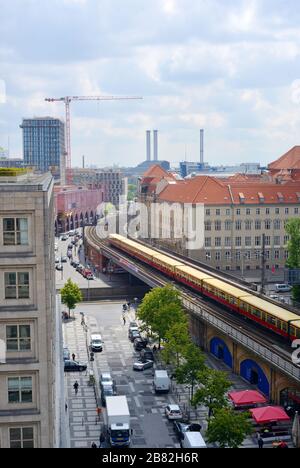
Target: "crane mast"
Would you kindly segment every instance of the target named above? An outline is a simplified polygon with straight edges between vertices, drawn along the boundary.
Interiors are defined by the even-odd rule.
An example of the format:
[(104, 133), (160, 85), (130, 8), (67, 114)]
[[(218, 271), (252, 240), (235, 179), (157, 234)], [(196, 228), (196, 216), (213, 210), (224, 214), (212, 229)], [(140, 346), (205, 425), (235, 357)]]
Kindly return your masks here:
[(72, 173), (71, 171), (72, 167), (71, 144), (71, 118), (70, 105), (72, 101), (101, 101), (124, 100), (140, 100), (144, 98), (136, 96), (80, 96), (65, 96), (67, 97), (55, 98), (46, 98), (45, 101), (50, 103), (55, 102), (64, 102), (65, 106), (66, 122), (65, 145), (66, 153), (65, 151), (66, 159), (67, 180), (68, 184), (72, 184)]

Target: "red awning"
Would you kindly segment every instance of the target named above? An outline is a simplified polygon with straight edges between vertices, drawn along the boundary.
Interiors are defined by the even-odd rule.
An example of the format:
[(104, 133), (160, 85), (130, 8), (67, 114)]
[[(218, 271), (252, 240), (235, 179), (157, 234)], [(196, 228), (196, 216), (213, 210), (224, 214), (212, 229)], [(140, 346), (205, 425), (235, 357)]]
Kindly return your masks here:
[(278, 407), (266, 406), (268, 407), (256, 408), (249, 410), (252, 414), (253, 419), (259, 424), (266, 424), (274, 422), (285, 421), (290, 421), (290, 418), (282, 407)]
[(260, 392), (252, 390), (244, 390), (246, 391), (234, 392), (230, 392), (228, 395), (229, 397), (233, 402), (235, 406), (249, 405), (252, 404), (267, 403), (267, 400)]

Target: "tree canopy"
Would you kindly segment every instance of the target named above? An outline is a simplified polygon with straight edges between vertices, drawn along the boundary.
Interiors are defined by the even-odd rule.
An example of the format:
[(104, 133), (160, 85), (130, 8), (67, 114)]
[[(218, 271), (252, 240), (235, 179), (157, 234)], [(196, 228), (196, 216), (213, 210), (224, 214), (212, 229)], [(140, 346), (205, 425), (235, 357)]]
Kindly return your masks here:
[(192, 343), (190, 343), (184, 350), (183, 362), (177, 367), (175, 374), (177, 383), (182, 384), (188, 385), (191, 389), (191, 401), (193, 401), (193, 397), (195, 385), (201, 382), (202, 373), (205, 369), (204, 356), (199, 347)]
[(66, 283), (64, 287), (60, 290), (62, 303), (66, 305), (68, 307), (69, 311), (69, 315), (70, 315), (70, 311), (75, 309), (77, 304), (81, 302), (83, 298), (81, 291), (77, 284), (73, 282), (70, 278)]
[[(289, 220), (286, 226), (286, 231), (289, 235), (290, 239), (288, 245), (289, 257), (287, 261), (287, 266), (292, 269), (300, 268), (300, 218), (295, 218)], [(293, 297), (296, 301), (300, 301), (300, 284), (298, 287), (297, 285), (293, 287)]]
[(202, 385), (196, 392), (195, 396), (193, 400), (193, 405), (196, 406), (201, 405), (206, 406), (209, 410), (209, 419), (214, 411), (228, 406), (227, 393), (231, 386), (231, 382), (229, 381), (227, 373), (212, 369), (206, 368), (202, 373), (200, 378)]
[(206, 435), (208, 443), (217, 444), (221, 448), (239, 448), (247, 436), (253, 432), (253, 428), (251, 423), (249, 420), (249, 413), (235, 413), (232, 409), (226, 408), (215, 410), (214, 416), (210, 421)]

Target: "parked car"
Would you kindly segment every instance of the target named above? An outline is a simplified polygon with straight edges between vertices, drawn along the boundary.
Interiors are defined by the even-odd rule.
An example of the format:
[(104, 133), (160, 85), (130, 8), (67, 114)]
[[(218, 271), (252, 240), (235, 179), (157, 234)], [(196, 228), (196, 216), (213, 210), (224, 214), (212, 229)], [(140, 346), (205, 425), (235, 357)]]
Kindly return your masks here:
[(74, 268), (78, 268), (77, 267), (79, 264), (80, 263), (76, 260), (72, 260), (71, 262), (71, 266), (73, 266)]
[(115, 386), (110, 383), (105, 383), (101, 385), (100, 384), (101, 398), (101, 402), (103, 407), (107, 406), (106, 405), (106, 398), (109, 396), (114, 396), (117, 394)]
[(69, 243), (68, 246), (68, 250), (73, 250), (73, 243)]
[(91, 334), (90, 347), (92, 352), (102, 352), (103, 348), (103, 344), (101, 335), (94, 333), (96, 334)]
[(87, 367), (87, 365), (81, 362), (69, 360), (66, 360), (64, 363), (64, 371), (67, 372), (81, 372), (86, 371)]
[(276, 284), (275, 287), (276, 292), (290, 292), (292, 291), (292, 287), (290, 285), (286, 284)]
[(165, 409), (165, 413), (168, 419), (171, 420), (181, 420), (183, 416), (180, 407), (177, 405), (167, 405), (167, 406)]
[(189, 425), (178, 421), (174, 420), (174, 431), (176, 434), (176, 435), (180, 441), (183, 440), (184, 434), (185, 432), (189, 430)]
[(129, 338), (132, 343), (136, 340), (134, 339), (141, 338), (141, 336), (139, 330), (132, 330), (132, 332), (130, 334)]
[(64, 346), (63, 349), (63, 357), (64, 361), (69, 361), (71, 356), (68, 347)]
[(83, 273), (81, 272), (85, 269), (84, 268), (83, 266), (79, 264), (76, 268), (76, 271), (80, 273)]
[(71, 237), (75, 236), (75, 231), (69, 231), (68, 235), (69, 233), (69, 237)]
[(135, 322), (130, 322), (129, 326), (129, 330), (134, 329), (138, 329), (138, 324)]
[(69, 237), (67, 234), (66, 234), (62, 236), (61, 239), (63, 241), (67, 241)]
[(59, 271), (63, 271), (63, 265), (62, 264), (58, 264), (57, 266), (56, 264), (56, 270)]
[(100, 385), (103, 384), (111, 383), (110, 384), (112, 385), (113, 384), (113, 380), (111, 374), (109, 372), (105, 372), (100, 375)]
[(57, 256), (55, 259), (55, 263), (58, 264), (60, 263), (60, 260)]
[(138, 332), (139, 334), (139, 328), (137, 327), (131, 327), (133, 328), (129, 328), (128, 333), (128, 338), (131, 339), (131, 336), (133, 332)]
[(167, 393), (170, 391), (171, 387), (171, 381), (166, 370), (156, 370), (155, 373), (153, 383), (155, 393)]
[(68, 258), (66, 256), (62, 256), (64, 257), (61, 257), (61, 263), (67, 263), (68, 262)]
[(143, 371), (147, 369), (153, 368), (154, 362), (150, 360), (146, 360), (148, 361), (138, 361), (133, 364), (133, 370), (138, 371)]
[(143, 349), (142, 350), (140, 354), (141, 358), (143, 361), (150, 360), (154, 361), (154, 355), (152, 349), (148, 347), (147, 347)]
[(136, 351), (140, 351), (145, 348), (147, 347), (148, 341), (147, 339), (141, 338), (136, 338), (134, 341), (134, 348)]

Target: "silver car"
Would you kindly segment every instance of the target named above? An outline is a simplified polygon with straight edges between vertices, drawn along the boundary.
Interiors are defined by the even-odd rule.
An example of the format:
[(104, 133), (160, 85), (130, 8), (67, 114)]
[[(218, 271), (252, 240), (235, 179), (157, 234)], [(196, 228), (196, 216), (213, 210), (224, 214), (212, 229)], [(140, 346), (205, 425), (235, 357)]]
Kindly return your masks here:
[(138, 371), (143, 371), (147, 369), (153, 368), (154, 362), (152, 360), (148, 360), (144, 362), (140, 361), (138, 361), (133, 364), (133, 370)]

